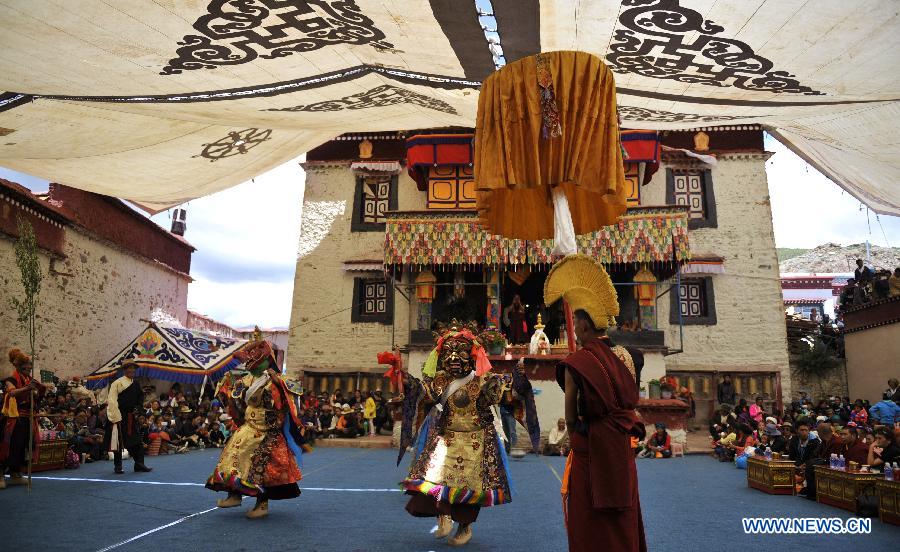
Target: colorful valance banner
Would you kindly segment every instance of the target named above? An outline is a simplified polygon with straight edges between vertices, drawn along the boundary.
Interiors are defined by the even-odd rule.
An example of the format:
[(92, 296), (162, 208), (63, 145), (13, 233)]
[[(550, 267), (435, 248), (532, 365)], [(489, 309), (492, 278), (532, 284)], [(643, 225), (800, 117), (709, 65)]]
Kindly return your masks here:
[[(421, 266), (444, 265), (528, 265), (551, 264), (558, 258), (551, 253), (553, 240), (513, 240), (491, 235), (482, 228), (475, 213), (434, 214), (418, 212), (389, 214), (386, 227), (385, 265), (410, 265)], [(578, 251), (592, 256), (605, 264), (686, 262), (691, 257), (687, 226), (687, 212), (681, 207), (644, 207), (631, 209), (614, 224), (588, 234), (577, 236)]]
[(119, 376), (122, 363), (126, 360), (134, 360), (138, 365), (137, 376), (189, 384), (202, 384), (205, 378), (215, 382), (228, 371), (240, 365), (240, 361), (234, 358), (234, 354), (243, 349), (248, 342), (240, 339), (229, 339), (206, 333), (165, 324), (150, 323), (143, 331), (108, 362), (86, 377), (86, 387), (93, 390), (102, 389)]

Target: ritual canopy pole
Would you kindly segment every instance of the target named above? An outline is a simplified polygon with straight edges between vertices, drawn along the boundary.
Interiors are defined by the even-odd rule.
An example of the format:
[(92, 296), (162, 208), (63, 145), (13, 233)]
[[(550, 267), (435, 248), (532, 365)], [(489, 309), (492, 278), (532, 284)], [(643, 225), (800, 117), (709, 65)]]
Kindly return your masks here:
[(567, 301), (563, 300), (566, 323), (566, 329), (569, 352), (575, 352), (577, 347), (575, 334), (574, 331), (574, 320), (573, 313), (569, 304)]

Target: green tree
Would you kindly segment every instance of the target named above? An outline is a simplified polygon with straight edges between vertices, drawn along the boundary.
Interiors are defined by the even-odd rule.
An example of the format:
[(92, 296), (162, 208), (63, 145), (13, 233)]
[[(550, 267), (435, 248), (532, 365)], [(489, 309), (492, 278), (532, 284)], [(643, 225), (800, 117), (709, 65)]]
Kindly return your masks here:
[[(26, 335), (30, 354), (33, 361), (31, 377), (34, 378), (34, 370), (36, 342), (39, 325), (37, 321), (37, 312), (39, 305), (39, 296), (43, 277), (35, 234), (30, 222), (19, 216), (17, 218), (18, 238), (15, 245), (15, 252), (16, 264), (20, 271), (23, 290), (21, 298), (12, 297), (12, 304), (17, 313), (17, 322)], [(33, 441), (34, 408), (30, 408), (28, 451), (28, 489), (31, 489), (31, 465)]]

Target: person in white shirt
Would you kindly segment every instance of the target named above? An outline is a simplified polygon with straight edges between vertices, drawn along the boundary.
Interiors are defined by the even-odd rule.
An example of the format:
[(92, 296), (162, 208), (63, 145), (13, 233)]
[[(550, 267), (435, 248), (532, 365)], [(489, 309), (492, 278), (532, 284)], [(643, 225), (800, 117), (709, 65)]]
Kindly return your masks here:
[(141, 441), (141, 433), (137, 417), (142, 412), (143, 404), (143, 391), (138, 383), (134, 379), (136, 374), (137, 364), (130, 359), (122, 363), (123, 376), (115, 380), (110, 386), (107, 398), (107, 416), (108, 420), (104, 442), (108, 450), (114, 453), (114, 467), (115, 473), (120, 474), (124, 473), (122, 462), (122, 449), (127, 449), (134, 462), (134, 472), (149, 472), (153, 469), (148, 467), (144, 464), (143, 445)]
[(548, 441), (543, 450), (543, 455), (559, 455), (564, 456), (568, 454), (569, 442), (566, 424), (564, 418), (560, 418), (555, 427), (551, 428), (548, 437)]

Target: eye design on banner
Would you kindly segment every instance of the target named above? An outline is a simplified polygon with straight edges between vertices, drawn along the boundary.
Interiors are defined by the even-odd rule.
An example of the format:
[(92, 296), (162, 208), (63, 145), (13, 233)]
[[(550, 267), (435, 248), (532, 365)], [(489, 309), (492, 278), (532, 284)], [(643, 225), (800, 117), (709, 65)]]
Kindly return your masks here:
[[(725, 31), (724, 27), (704, 18), (699, 12), (680, 6), (678, 0), (624, 0), (621, 4), (627, 8), (619, 15), (619, 24), (625, 28), (615, 30), (607, 59), (610, 68), (617, 73), (631, 73), (648, 77), (720, 87), (734, 87), (746, 90), (815, 95), (825, 94), (800, 84), (793, 75), (785, 71), (775, 71), (773, 62), (755, 53), (752, 47), (739, 40), (715, 36)], [(693, 36), (693, 42), (686, 41)]]
[(164, 75), (179, 74), (186, 70), (213, 69), (221, 66), (245, 64), (258, 58), (269, 59), (288, 56), (298, 52), (311, 52), (333, 44), (368, 45), (381, 49), (393, 49), (393, 45), (385, 40), (385, 34), (375, 26), (373, 21), (364, 15), (354, 0), (212, 0), (207, 7), (207, 14), (197, 19), (193, 26), (200, 34), (185, 34), (175, 55), (159, 74)]

